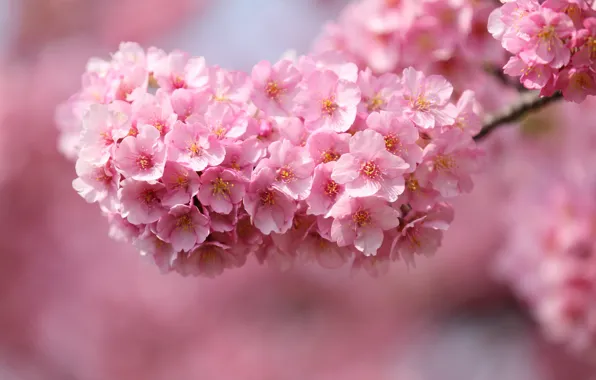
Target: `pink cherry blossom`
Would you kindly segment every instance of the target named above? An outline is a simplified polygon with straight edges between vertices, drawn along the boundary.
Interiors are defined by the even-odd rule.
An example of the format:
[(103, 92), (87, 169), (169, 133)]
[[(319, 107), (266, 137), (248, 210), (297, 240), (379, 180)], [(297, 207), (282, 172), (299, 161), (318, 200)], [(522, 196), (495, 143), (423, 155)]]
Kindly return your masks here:
[(166, 162), (163, 176), (161, 180), (167, 191), (162, 198), (162, 204), (168, 207), (172, 207), (176, 205), (189, 203), (192, 197), (198, 193), (200, 184), (200, 179), (196, 172), (189, 169), (182, 165), (172, 161)]
[(360, 116), (365, 118), (369, 113), (385, 110), (397, 111), (397, 104), (393, 101), (394, 97), (398, 96), (401, 90), (401, 82), (398, 75), (391, 73), (386, 73), (378, 77), (372, 74), (372, 70), (368, 69), (359, 72), (358, 83), (362, 93), (362, 101), (359, 106), (358, 112)]
[(223, 160), (225, 156), (225, 150), (216, 137), (210, 134), (206, 126), (200, 123), (196, 122), (189, 124), (181, 122), (177, 122), (165, 138), (168, 148), (168, 159), (182, 164), (195, 171), (202, 171), (208, 166), (212, 166), (219, 165)]
[(202, 89), (206, 86), (209, 78), (205, 60), (204, 58), (189, 58), (187, 53), (180, 51), (174, 51), (168, 55), (164, 56), (157, 60), (154, 65), (153, 75), (159, 87), (170, 93), (177, 89), (186, 88)]
[(301, 74), (294, 66), (292, 61), (285, 59), (272, 65), (267, 61), (262, 61), (255, 65), (252, 71), (252, 81), (254, 89), (251, 99), (258, 108), (265, 113), (274, 116), (285, 116), (292, 110), (293, 104), (292, 102), (298, 91), (297, 86), (301, 79)]
[(466, 89), (461, 95), (456, 104), (454, 117), (455, 119), (454, 126), (468, 133), (473, 136), (479, 132), (482, 126), (482, 120), (480, 116), (483, 113), (479, 102), (476, 100), (474, 92)]
[(445, 132), (439, 136), (424, 148), (422, 167), (418, 173), (419, 182), (424, 186), (431, 186), (438, 191), (445, 197), (452, 197), (462, 193), (466, 193), (471, 191), (473, 186), (471, 175), (477, 171), (479, 167), (480, 152), (474, 146), (471, 137), (458, 129), (452, 129)]
[(120, 180), (120, 175), (116, 173), (115, 169), (110, 161), (103, 165), (96, 166), (85, 161), (82, 158), (76, 161), (76, 172), (78, 177), (73, 182), (73, 188), (89, 203), (99, 202), (102, 208), (112, 212), (116, 211), (118, 206), (117, 197), (117, 192)]
[(595, 70), (596, 66), (596, 17), (585, 18), (583, 22), (584, 29), (580, 29), (577, 33), (577, 39), (576, 43), (579, 47), (577, 52), (572, 56), (572, 64), (579, 67), (584, 66), (590, 67)]
[(358, 131), (350, 140), (350, 152), (341, 156), (334, 167), (331, 177), (334, 181), (345, 186), (346, 194), (355, 197), (365, 197), (376, 195), (393, 202), (397, 200), (398, 196), (404, 191), (404, 180), (403, 175), (410, 166), (401, 158), (392, 154), (385, 149), (385, 140), (381, 134), (373, 130)]
[(163, 174), (166, 158), (166, 149), (165, 145), (160, 138), (160, 132), (152, 126), (148, 125), (143, 125), (138, 128), (139, 132), (137, 136), (129, 136), (123, 139), (116, 149), (114, 161), (116, 168), (126, 177), (141, 181), (150, 181), (159, 179)]
[(121, 187), (119, 190), (118, 195), (121, 205), (121, 215), (131, 223), (136, 225), (141, 224), (147, 224), (155, 222), (163, 215), (167, 213), (167, 209), (161, 204), (161, 199), (166, 192), (165, 185), (158, 183), (151, 184), (146, 182), (138, 181), (131, 178), (127, 178), (121, 182)]
[(130, 123), (130, 116), (123, 112), (120, 112), (118, 103), (111, 106), (99, 104), (92, 104), (83, 118), (83, 130), (81, 134), (81, 142), (80, 157), (86, 161), (98, 165), (105, 164), (109, 158), (114, 148), (116, 142), (127, 135)]
[(250, 97), (251, 87), (250, 79), (247, 74), (239, 71), (231, 72), (215, 67), (209, 69), (209, 73), (208, 92), (211, 96), (212, 101), (227, 103), (238, 105), (244, 105)]
[(227, 247), (221, 245), (216, 243), (205, 243), (191, 252), (179, 254), (173, 264), (173, 269), (182, 275), (187, 276), (191, 275), (195, 276), (200, 275), (212, 278), (223, 273), (224, 270), (236, 267), (243, 265), (246, 260), (246, 256), (242, 255), (237, 255)]
[(453, 118), (444, 111), (453, 91), (452, 85), (443, 78), (436, 75), (432, 75), (427, 77), (422, 73), (412, 68), (408, 68), (403, 71), (403, 99), (402, 104), (407, 115), (415, 124), (424, 129), (434, 128), (435, 125), (440, 126), (448, 125), (453, 123)]
[(349, 152), (349, 141), (351, 137), (349, 133), (337, 133), (324, 129), (313, 132), (309, 137), (306, 144), (306, 148), (316, 164), (326, 163), (338, 160), (342, 154)]
[(274, 170), (268, 167), (265, 167), (255, 173), (248, 186), (246, 195), (244, 199), (244, 206), (251, 219), (254, 224), (263, 234), (268, 235), (273, 232), (278, 233), (284, 233), (291, 228), (293, 217), (297, 207), (295, 201), (287, 194), (279, 190), (274, 186), (277, 175)]
[(329, 217), (333, 218), (333, 223), (331, 229), (331, 239), (337, 243), (339, 247), (345, 247), (353, 244), (358, 251), (362, 252), (366, 255), (374, 255), (381, 246), (384, 236), (384, 231), (396, 228), (399, 224), (400, 213), (388, 205), (386, 201), (378, 197), (356, 198), (344, 196), (336, 202), (327, 215)]
[(209, 219), (204, 215), (193, 205), (176, 205), (171, 208), (168, 214), (161, 217), (157, 223), (156, 230), (157, 236), (164, 241), (170, 243), (175, 251), (190, 251), (199, 244), (203, 243), (209, 234)]
[[(219, 139), (235, 139), (240, 137), (246, 132), (248, 124), (248, 119), (246, 113), (243, 111), (239, 111), (235, 112), (231, 106), (226, 103), (216, 103), (208, 108), (203, 118), (204, 123), (212, 135)], [(194, 117), (192, 117), (187, 121), (191, 124), (194, 120)]]
[(209, 95), (204, 92), (197, 92), (187, 89), (181, 88), (173, 91), (170, 96), (170, 101), (173, 111), (176, 115), (178, 120), (185, 122), (190, 116), (203, 114), (206, 110), (208, 105)]
[(367, 127), (383, 135), (386, 150), (391, 153), (401, 158), (410, 166), (409, 170), (413, 171), (415, 167), (422, 159), (422, 149), (417, 143), (419, 136), (418, 130), (412, 122), (402, 117), (397, 117), (392, 113), (384, 111), (371, 113), (366, 120)]
[(331, 178), (335, 162), (327, 162), (329, 163), (320, 164), (315, 168), (312, 186), (310, 194), (306, 200), (308, 207), (308, 213), (314, 215), (325, 215), (333, 205), (344, 193), (344, 186), (339, 184)]
[(394, 246), (394, 251), (402, 257), (410, 265), (415, 265), (414, 261), (415, 255), (422, 255), (429, 256), (435, 253), (440, 246), (443, 235), (443, 231), (447, 230), (453, 219), (453, 209), (445, 204), (438, 204), (426, 213), (416, 212), (409, 213), (404, 222), (404, 225), (399, 236), (395, 239)]
[(585, 100), (586, 96), (591, 95), (596, 95), (596, 72), (595, 72), (588, 68), (569, 68), (561, 71), (558, 76), (556, 84), (557, 88), (561, 89), (563, 95), (566, 100), (580, 103)]
[(297, 114), (305, 119), (306, 128), (312, 131), (317, 129), (324, 128), (339, 132), (345, 132), (350, 128), (356, 117), (357, 109), (359, 103), (361, 99), (360, 90), (356, 84), (339, 78), (337, 74), (329, 70), (320, 71), (316, 70), (305, 79), (305, 86), (297, 96), (296, 101), (298, 104)]
[(570, 50), (565, 41), (573, 33), (573, 21), (566, 15), (547, 8), (544, 8), (531, 14), (520, 23), (520, 32), (528, 36), (527, 46), (519, 55), (526, 61), (536, 60), (538, 63), (547, 64), (554, 68), (560, 68), (568, 63), (570, 59)]
[(173, 111), (170, 100), (166, 93), (161, 89), (159, 89), (155, 96), (147, 93), (145, 94), (135, 101), (132, 107), (132, 113), (137, 125), (142, 125), (144, 124), (151, 125), (157, 129), (162, 137), (166, 135), (171, 129), (177, 118), (177, 116)]
[(211, 207), (216, 213), (229, 214), (232, 210), (234, 205), (241, 203), (245, 193), (245, 183), (241, 176), (240, 176), (232, 170), (218, 167), (209, 168), (202, 173), (201, 178), (201, 186), (198, 197), (202, 205)]
[(312, 173), (314, 169), (314, 164), (305, 148), (297, 146), (293, 146), (290, 140), (284, 140), (273, 142), (269, 147), (270, 156), (260, 161), (254, 171), (258, 171), (262, 168), (267, 167), (273, 169), (276, 174), (275, 181), (276, 187), (294, 199), (299, 200), (305, 199), (308, 195), (312, 181)]

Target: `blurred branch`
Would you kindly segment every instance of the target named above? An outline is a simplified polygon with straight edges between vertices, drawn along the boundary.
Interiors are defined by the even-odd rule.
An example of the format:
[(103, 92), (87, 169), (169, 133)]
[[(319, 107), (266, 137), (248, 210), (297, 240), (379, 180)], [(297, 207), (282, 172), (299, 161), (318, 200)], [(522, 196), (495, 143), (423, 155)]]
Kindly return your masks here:
[(540, 97), (539, 93), (533, 92), (521, 94), (520, 101), (507, 109), (494, 115), (488, 117), (479, 133), (474, 136), (474, 141), (480, 141), (497, 128), (502, 125), (516, 121), (531, 112), (534, 112), (546, 106), (563, 98), (562, 93), (561, 92), (557, 92), (551, 96), (545, 97)]
[(493, 66), (492, 65), (488, 65), (484, 67), (486, 72), (492, 75), (500, 81), (503, 85), (514, 88), (520, 93), (530, 91), (525, 87), (517, 80), (509, 76), (504, 73), (502, 68)]

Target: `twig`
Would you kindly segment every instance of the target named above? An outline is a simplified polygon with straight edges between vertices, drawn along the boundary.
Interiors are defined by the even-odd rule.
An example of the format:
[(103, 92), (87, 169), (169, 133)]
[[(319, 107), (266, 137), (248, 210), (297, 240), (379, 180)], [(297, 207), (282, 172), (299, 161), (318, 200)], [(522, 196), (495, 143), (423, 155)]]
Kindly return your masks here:
[(474, 141), (479, 141), (483, 139), (495, 129), (502, 125), (516, 121), (527, 114), (538, 110), (551, 103), (558, 101), (563, 97), (561, 92), (557, 92), (551, 96), (546, 97), (542, 97), (536, 92), (522, 94), (519, 102), (501, 112), (489, 117), (488, 117), (479, 133), (474, 136)]

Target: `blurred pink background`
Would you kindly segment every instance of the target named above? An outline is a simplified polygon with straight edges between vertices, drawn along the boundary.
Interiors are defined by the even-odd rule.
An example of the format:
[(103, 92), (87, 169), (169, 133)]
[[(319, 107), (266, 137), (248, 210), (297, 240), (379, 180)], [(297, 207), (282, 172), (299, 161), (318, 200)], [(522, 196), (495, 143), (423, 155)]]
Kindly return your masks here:
[[(414, 270), (399, 264), (384, 278), (351, 277), (347, 271), (328, 271), (304, 266), (283, 274), (254, 263), (212, 280), (159, 274), (157, 267), (140, 257), (133, 248), (108, 238), (107, 224), (94, 205), (88, 205), (71, 188), (75, 167), (57, 152), (57, 132), (54, 122), (54, 107), (77, 89), (86, 59), (116, 50), (120, 40), (130, 40), (167, 49), (178, 48), (206, 57), (210, 63), (236, 69), (247, 69), (261, 59), (275, 60), (290, 48), (306, 54), (325, 21), (336, 17), (345, 0), (0, 0), (0, 185), (0, 380), (240, 379), (271, 380), (316, 379), (477, 380), (589, 379), (592, 370), (568, 356), (561, 348), (545, 343), (531, 320), (505, 287), (492, 281), (493, 257), (504, 239), (499, 211), (506, 202), (509, 169), (516, 158), (498, 155), (477, 180), (475, 192), (456, 201), (456, 219), (440, 252), (433, 258), (420, 261)], [(508, 145), (507, 130), (486, 143), (497, 153)]]

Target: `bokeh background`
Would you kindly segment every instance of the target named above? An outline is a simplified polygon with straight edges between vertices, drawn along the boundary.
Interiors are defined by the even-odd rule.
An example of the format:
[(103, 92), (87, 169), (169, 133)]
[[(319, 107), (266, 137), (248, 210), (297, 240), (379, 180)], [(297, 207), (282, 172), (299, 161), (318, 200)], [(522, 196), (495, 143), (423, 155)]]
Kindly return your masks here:
[[(136, 41), (146, 47), (177, 48), (207, 57), (208, 63), (245, 71), (262, 59), (277, 60), (288, 48), (306, 54), (326, 20), (336, 18), (347, 0), (0, 0), (0, 380), (189, 380), (193, 379), (316, 380), (394, 380), (591, 379), (592, 369), (563, 348), (546, 342), (524, 304), (495, 279), (495, 255), (502, 247), (507, 224), (502, 221), (511, 176), (525, 177), (518, 165), (535, 146), (520, 145), (512, 152), (507, 130), (485, 143), (495, 155), (484, 174), (477, 177), (475, 192), (456, 201), (456, 219), (440, 251), (431, 259), (420, 260), (415, 270), (396, 264), (385, 277), (371, 278), (364, 274), (351, 277), (349, 270), (331, 271), (302, 266), (283, 273), (253, 263), (212, 280), (160, 274), (156, 266), (140, 257), (133, 247), (110, 240), (107, 223), (94, 205), (88, 205), (71, 189), (75, 166), (58, 153), (54, 108), (78, 88), (86, 60), (92, 56), (107, 56), (122, 41)], [(547, 142), (541, 141), (540, 149), (555, 149)], [(554, 113), (574, 112), (555, 108)]]

